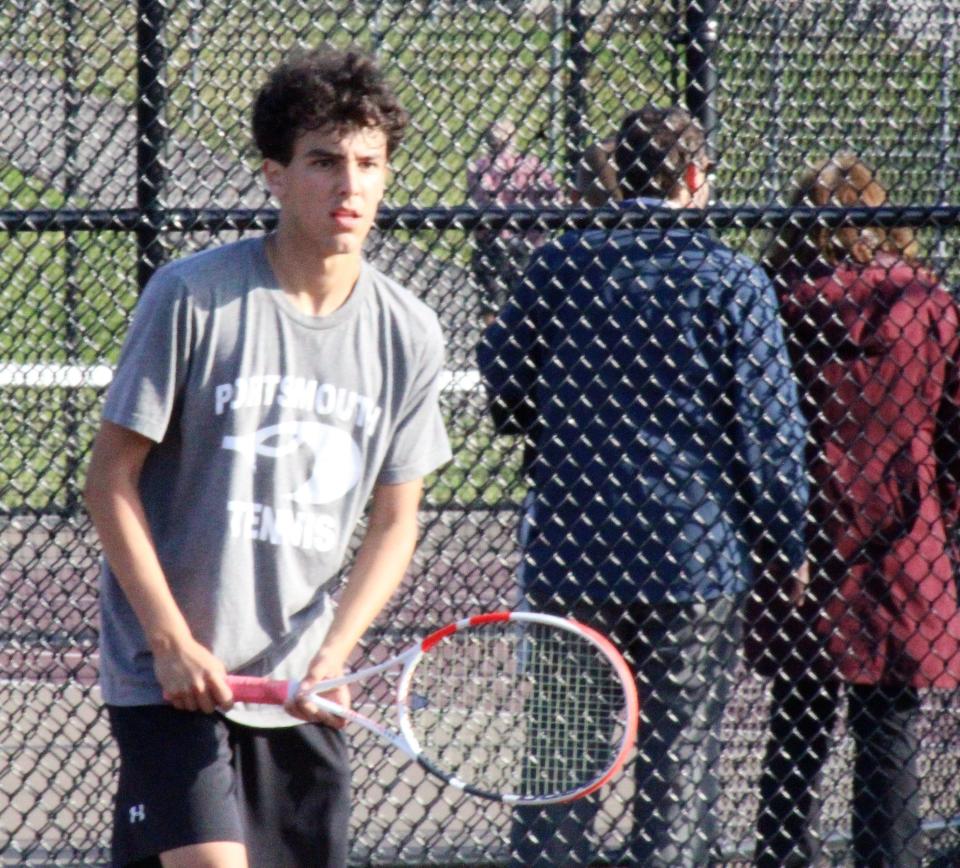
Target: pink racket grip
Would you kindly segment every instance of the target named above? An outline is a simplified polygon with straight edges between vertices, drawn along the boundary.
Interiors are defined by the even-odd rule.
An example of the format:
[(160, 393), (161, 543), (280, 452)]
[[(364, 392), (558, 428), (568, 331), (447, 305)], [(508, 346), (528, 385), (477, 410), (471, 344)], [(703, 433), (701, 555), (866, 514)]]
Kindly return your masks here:
[(274, 680), (266, 678), (245, 676), (232, 676), (227, 676), (227, 683), (231, 690), (235, 701), (264, 704), (279, 705), (285, 704), (297, 691), (298, 682), (291, 680)]

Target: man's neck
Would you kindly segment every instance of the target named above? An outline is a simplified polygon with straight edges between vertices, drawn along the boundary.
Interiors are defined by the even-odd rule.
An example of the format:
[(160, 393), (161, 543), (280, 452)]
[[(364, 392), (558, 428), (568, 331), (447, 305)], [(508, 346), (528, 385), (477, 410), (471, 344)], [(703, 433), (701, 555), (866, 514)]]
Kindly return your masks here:
[(695, 207), (691, 196), (687, 190), (678, 190), (664, 199), (664, 205), (670, 208), (679, 209)]
[(350, 295), (359, 276), (361, 259), (359, 253), (330, 254), (310, 251), (287, 236), (281, 229), (267, 237), (266, 247), (268, 258), (281, 289), (302, 312), (312, 316), (326, 316), (340, 308)]

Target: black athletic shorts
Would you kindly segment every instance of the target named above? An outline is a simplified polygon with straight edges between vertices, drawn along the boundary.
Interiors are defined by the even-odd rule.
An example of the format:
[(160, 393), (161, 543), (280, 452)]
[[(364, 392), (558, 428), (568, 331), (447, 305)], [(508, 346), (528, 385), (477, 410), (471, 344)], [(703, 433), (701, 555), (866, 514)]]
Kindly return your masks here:
[(245, 842), (250, 868), (340, 868), (347, 864), (350, 803), (350, 770), (346, 741), (340, 732), (314, 723), (275, 729), (257, 729), (236, 724), (217, 714), (178, 711), (168, 705), (126, 707), (108, 706), (111, 729), (120, 751), (120, 772), (115, 810), (112, 861), (113, 866), (159, 866), (158, 854), (187, 845), (218, 841)]

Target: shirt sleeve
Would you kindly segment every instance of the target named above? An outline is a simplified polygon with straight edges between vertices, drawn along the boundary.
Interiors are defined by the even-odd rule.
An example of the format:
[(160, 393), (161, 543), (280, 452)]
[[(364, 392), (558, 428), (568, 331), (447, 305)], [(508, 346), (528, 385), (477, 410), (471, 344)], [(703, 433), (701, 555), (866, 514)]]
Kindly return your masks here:
[(378, 484), (399, 484), (421, 478), (449, 461), (452, 454), (439, 403), (439, 398), (444, 361), (443, 338), (438, 324), (434, 320), (417, 368), (410, 378), (410, 388), (392, 437), (391, 443), (377, 479)]
[(151, 279), (138, 302), (104, 406), (103, 419), (141, 434), (155, 442), (162, 441), (169, 426), (177, 399), (186, 381), (191, 341), (191, 321), (186, 291), (180, 280), (161, 269)]
[(738, 324), (735, 349), (736, 369), (736, 416), (739, 422), (739, 453), (746, 466), (746, 489), (744, 493), (751, 519), (750, 542), (760, 563), (768, 567), (774, 557), (793, 568), (799, 567), (805, 556), (804, 525), (808, 494), (804, 452), (806, 426), (801, 411), (773, 286), (760, 267), (743, 265), (735, 276), (736, 290), (731, 318)]
[(485, 331), (477, 349), (478, 368), (490, 401), (489, 409), (499, 434), (531, 433), (538, 417), (536, 390), (542, 352), (542, 332), (539, 324), (543, 315), (544, 297), (537, 287), (546, 287), (552, 275), (545, 248), (540, 248), (534, 255), (522, 279), (518, 281), (508, 302)]

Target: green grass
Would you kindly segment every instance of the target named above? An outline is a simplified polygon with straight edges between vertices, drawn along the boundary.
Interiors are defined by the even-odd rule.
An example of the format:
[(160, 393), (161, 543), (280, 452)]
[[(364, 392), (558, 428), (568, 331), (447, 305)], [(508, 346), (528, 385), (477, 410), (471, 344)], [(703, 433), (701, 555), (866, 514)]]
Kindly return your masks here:
[[(494, 7), (480, 12), (463, 3), (430, 9), (426, 3), (329, 1), (309, 10), (294, 0), (228, 4), (172, 3), (167, 22), (169, 108), (167, 119), (173, 135), (200, 140), (229, 160), (241, 154), (255, 168), (248, 123), (252, 98), (265, 70), (296, 43), (375, 46), (413, 119), (408, 140), (397, 156), (389, 205), (455, 205), (464, 201), (466, 164), (488, 122), (506, 116), (519, 123), (519, 144), (562, 169), (571, 165), (564, 132), (565, 35), (550, 17), (510, 13)], [(842, 25), (838, 11), (824, 10), (821, 20), (833, 16), (837, 34), (829, 42), (792, 27), (777, 41), (770, 18), (746, 7), (728, 15), (722, 3), (718, 46), (720, 187), (727, 202), (753, 201), (770, 172), (766, 149), (776, 132), (776, 113), (789, 132), (777, 140), (782, 173), (811, 156), (843, 145), (856, 148), (881, 165), (890, 184), (913, 200), (929, 199), (935, 191), (930, 179), (937, 159), (940, 49), (897, 42), (880, 32)], [(64, 15), (46, 15), (40, 3), (0, 9), (0, 35), (27, 61), (60, 77), (66, 57), (73, 58), (75, 88), (131, 106), (135, 100), (136, 63), (133, 3), (77, 3), (73, 35), (67, 40)], [(678, 99), (686, 78), (667, 14), (654, 5), (614, 24), (594, 18), (585, 43), (590, 56), (584, 83), (588, 137), (612, 135), (625, 109), (649, 101), (664, 103)], [(781, 75), (774, 74), (777, 53), (787, 58)], [(954, 64), (950, 84), (956, 93), (960, 77)], [(953, 123), (960, 121), (956, 100), (951, 107)]]
[[(167, 119), (174, 137), (199, 140), (223, 162), (241, 158), (256, 168), (249, 137), (249, 107), (264, 72), (295, 43), (375, 46), (412, 117), (411, 129), (397, 157), (387, 205), (459, 206), (466, 195), (465, 169), (487, 124), (504, 116), (519, 124), (519, 147), (537, 154), (564, 175), (572, 160), (565, 136), (564, 37), (551, 17), (450, 3), (433, 7), (427, 2), (325, 2), (307, 8), (297, 0), (240, 3), (171, 3), (165, 36), (170, 49), (166, 75), (170, 96)], [(789, 175), (808, 159), (843, 146), (857, 149), (876, 165), (901, 202), (933, 202), (940, 182), (955, 196), (957, 177), (938, 179), (940, 47), (899, 43), (880, 33), (841, 24), (841, 11), (822, 9), (821, 22), (832, 18), (837, 34), (829, 41), (790, 27), (777, 40), (767, 4), (737, 5), (735, 15), (721, 3), (718, 106), (719, 195), (726, 204), (764, 202), (785, 188)], [(136, 296), (134, 239), (131, 233), (22, 233), (0, 237), (0, 362), (114, 362)], [(72, 63), (74, 88), (130, 107), (136, 99), (135, 5), (121, 0), (85, 0), (72, 4), (2, 4), (0, 34), (12, 55), (59, 79)], [(88, 390), (6, 390), (0, 414), (0, 511), (62, 501), (88, 446), (99, 397)], [(625, 110), (648, 101), (673, 102), (686, 83), (667, 17), (659, 4), (638, 4), (618, 21), (592, 20), (586, 43), (590, 58), (583, 85), (587, 136), (596, 139), (613, 133)], [(429, 482), (428, 503), (468, 506), (520, 500), (525, 487), (519, 473), (519, 445), (511, 438), (494, 437), (477, 408), (450, 415), (456, 459)], [(54, 187), (0, 163), (0, 192), (6, 209), (81, 207), (88, 203), (65, 199)], [(468, 265), (470, 241), (463, 231), (404, 231), (399, 236), (444, 261)], [(726, 231), (723, 240), (756, 256), (765, 233)], [(944, 242), (949, 278), (958, 278), (956, 231)], [(188, 237), (174, 241), (177, 256), (202, 240)], [(960, 123), (960, 101), (952, 100), (949, 111), (954, 130)], [(948, 85), (957, 92), (960, 76), (954, 64)], [(68, 40), (65, 13), (73, 8), (73, 31)], [(775, 167), (768, 156), (775, 143), (779, 160)], [(788, 59), (776, 75), (777, 52)], [(928, 229), (922, 239), (932, 245), (936, 234)]]
[(82, 466), (91, 443), (99, 413), (100, 394), (92, 389), (51, 389), (3, 388), (0, 410), (0, 512), (29, 510), (39, 512), (77, 510), (82, 482)]
[[(77, 231), (36, 233), (26, 231), (0, 236), (0, 360), (8, 362), (64, 362), (92, 364), (102, 360), (113, 360), (136, 298), (136, 254), (134, 237), (129, 233)], [(24, 210), (62, 207), (63, 197), (56, 191), (8, 166), (0, 169), (0, 188)]]
[[(136, 298), (134, 238), (128, 233), (39, 233), (23, 232), (0, 236), (0, 363), (29, 364), (92, 364), (115, 361)], [(99, 395), (91, 389), (5, 387), (0, 404), (0, 511), (31, 509), (68, 508), (74, 503), (80, 482), (78, 470), (88, 450), (98, 413)], [(64, 203), (60, 193), (8, 166), (0, 169), (0, 188), (23, 209), (58, 208)]]
[(425, 503), (431, 507), (455, 506), (460, 507), (491, 507), (507, 503), (520, 504), (526, 492), (526, 483), (521, 472), (522, 445), (518, 437), (496, 436), (489, 421), (474, 414), (470, 415), (449, 410), (446, 414), (447, 427), (454, 455), (453, 460), (445, 467), (425, 480)]

